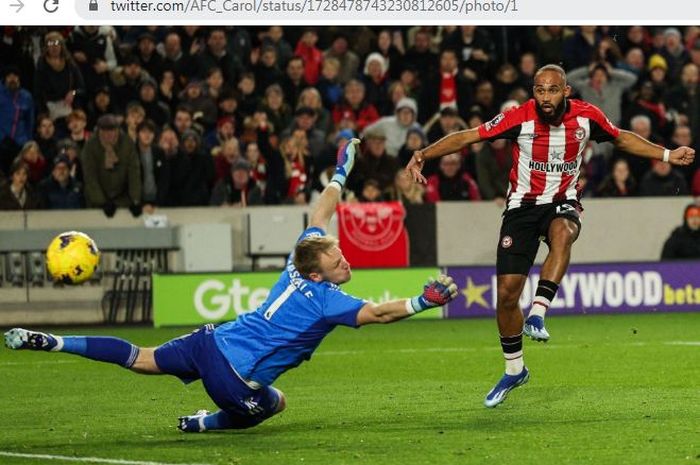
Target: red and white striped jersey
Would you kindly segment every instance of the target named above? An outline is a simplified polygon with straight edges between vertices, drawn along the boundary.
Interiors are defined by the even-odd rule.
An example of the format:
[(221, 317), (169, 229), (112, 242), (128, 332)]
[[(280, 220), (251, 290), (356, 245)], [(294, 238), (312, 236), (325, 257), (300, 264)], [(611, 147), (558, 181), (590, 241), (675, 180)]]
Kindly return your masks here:
[(542, 122), (537, 115), (535, 99), (531, 99), (523, 104), (498, 115), (491, 120), (479, 126), (478, 131), (483, 140), (507, 139), (515, 141), (512, 151), (513, 163), (509, 178), (507, 209), (530, 205), (539, 205), (568, 200), (577, 200), (576, 184), (579, 176), (583, 152), (589, 140), (603, 142), (615, 139), (619, 136), (619, 129), (612, 124), (600, 109), (589, 103), (569, 98), (561, 126), (552, 126)]

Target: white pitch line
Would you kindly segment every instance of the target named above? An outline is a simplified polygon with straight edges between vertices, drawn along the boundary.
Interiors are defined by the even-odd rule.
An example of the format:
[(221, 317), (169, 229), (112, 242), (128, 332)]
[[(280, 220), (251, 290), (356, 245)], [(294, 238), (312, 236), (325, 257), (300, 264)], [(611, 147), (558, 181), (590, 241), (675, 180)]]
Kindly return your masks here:
[(665, 345), (687, 346), (700, 346), (700, 341), (669, 341), (671, 342), (666, 342)]
[(112, 459), (92, 457), (74, 457), (57, 455), (20, 453), (0, 451), (0, 456), (32, 459), (53, 460), (74, 462), (101, 463), (121, 465), (208, 465), (210, 464), (192, 463), (187, 464), (183, 463), (171, 463), (148, 461), (138, 461), (118, 459)]

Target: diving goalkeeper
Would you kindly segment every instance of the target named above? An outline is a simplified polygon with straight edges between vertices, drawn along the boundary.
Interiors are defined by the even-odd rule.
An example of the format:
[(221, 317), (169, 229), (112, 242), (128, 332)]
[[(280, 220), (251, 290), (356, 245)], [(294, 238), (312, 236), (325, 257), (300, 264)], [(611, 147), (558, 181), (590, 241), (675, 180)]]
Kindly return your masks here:
[(203, 410), (179, 419), (179, 429), (185, 432), (251, 428), (285, 409), (285, 395), (271, 384), (283, 373), (309, 359), (324, 337), (338, 325), (357, 327), (374, 323), (390, 323), (447, 303), (457, 296), (457, 289), (451, 278), (444, 275), (426, 285), (417, 297), (375, 304), (342, 292), (339, 286), (351, 279), (351, 270), (334, 237), (327, 235), (325, 231), (338, 202), (347, 177), (352, 169), (360, 140), (354, 139), (339, 149), (335, 173), (313, 211), (309, 226), (301, 235), (279, 279), (270, 292), (268, 299), (255, 311), (218, 326), (206, 325), (188, 335), (174, 339), (156, 348), (140, 348), (122, 339), (97, 336), (61, 336), (16, 328), (5, 333), (5, 345), (9, 348), (73, 353), (94, 360), (116, 364), (141, 374), (166, 374), (176, 376), (186, 383), (201, 379), (207, 393), (220, 410), (212, 413)]

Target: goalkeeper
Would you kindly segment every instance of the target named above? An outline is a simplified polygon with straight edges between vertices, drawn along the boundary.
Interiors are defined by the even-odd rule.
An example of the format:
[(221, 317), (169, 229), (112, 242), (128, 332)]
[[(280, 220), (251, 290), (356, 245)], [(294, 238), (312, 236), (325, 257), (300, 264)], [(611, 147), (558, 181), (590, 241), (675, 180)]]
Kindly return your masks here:
[(186, 336), (174, 339), (156, 348), (141, 348), (121, 339), (109, 337), (59, 336), (16, 328), (5, 333), (5, 343), (8, 348), (66, 352), (76, 354), (95, 360), (117, 364), (138, 373), (175, 375), (186, 383), (201, 379), (208, 394), (220, 410), (213, 413), (202, 411), (179, 418), (179, 429), (185, 432), (249, 428), (284, 410), (286, 403), (284, 394), (271, 385), (281, 374), (309, 359), (324, 337), (338, 325), (357, 327), (374, 323), (390, 323), (433, 307), (444, 305), (456, 296), (457, 289), (451, 278), (444, 276), (428, 283), (421, 294), (412, 298), (376, 304), (351, 296), (341, 291), (339, 286), (352, 278), (350, 266), (339, 248), (337, 239), (326, 234), (325, 230), (335, 210), (342, 190), (353, 166), (360, 140), (354, 139), (339, 149), (335, 175), (323, 192), (312, 214), (309, 226), (301, 235), (279, 279), (270, 292), (268, 299), (255, 311), (218, 326), (207, 325)]

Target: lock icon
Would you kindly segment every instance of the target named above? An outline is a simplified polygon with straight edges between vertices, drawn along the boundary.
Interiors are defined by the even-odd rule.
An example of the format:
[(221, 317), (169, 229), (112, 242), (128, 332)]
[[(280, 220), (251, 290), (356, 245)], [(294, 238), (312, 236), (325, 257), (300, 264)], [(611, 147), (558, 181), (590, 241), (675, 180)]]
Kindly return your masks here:
[(89, 3), (89, 11), (98, 11), (98, 4), (97, 0), (90, 0)]

